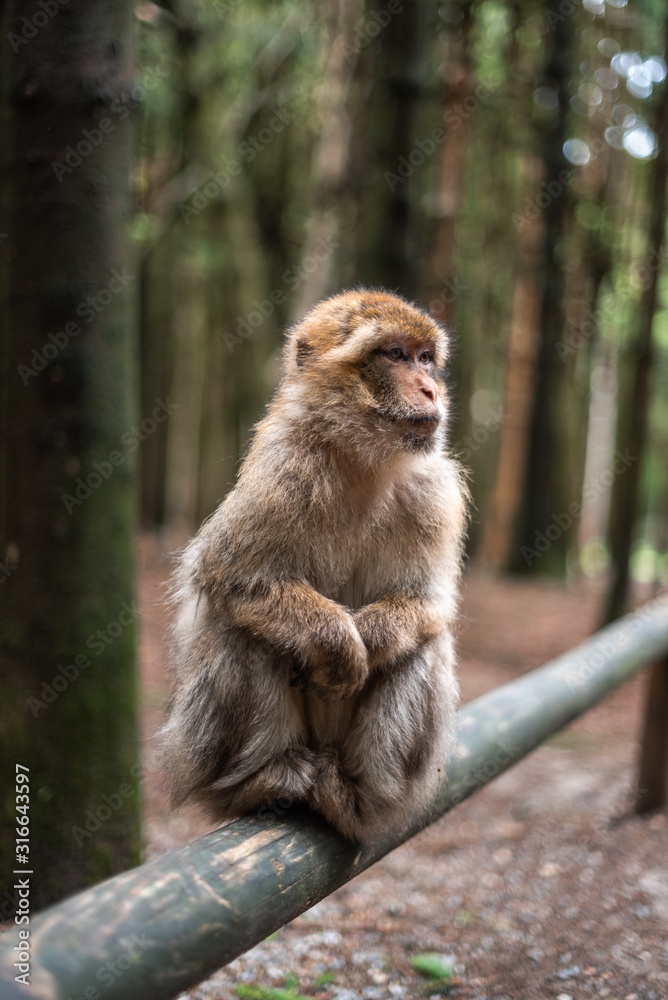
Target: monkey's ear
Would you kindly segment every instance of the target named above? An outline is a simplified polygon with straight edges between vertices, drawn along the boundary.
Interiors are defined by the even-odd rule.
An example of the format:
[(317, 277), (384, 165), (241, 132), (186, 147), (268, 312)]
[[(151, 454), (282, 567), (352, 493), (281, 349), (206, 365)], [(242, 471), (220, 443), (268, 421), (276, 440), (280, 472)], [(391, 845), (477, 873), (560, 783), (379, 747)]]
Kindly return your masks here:
[(296, 344), (296, 364), (298, 368), (302, 368), (310, 356), (313, 352), (313, 347), (304, 340), (298, 340)]

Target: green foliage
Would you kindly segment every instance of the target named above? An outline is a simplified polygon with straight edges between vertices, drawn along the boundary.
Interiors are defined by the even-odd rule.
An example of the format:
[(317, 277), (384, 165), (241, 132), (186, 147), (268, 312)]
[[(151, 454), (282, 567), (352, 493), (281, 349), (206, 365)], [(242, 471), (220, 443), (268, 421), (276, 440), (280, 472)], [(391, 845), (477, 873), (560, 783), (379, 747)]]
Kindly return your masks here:
[(431, 979), (445, 980), (446, 979), (452, 980), (454, 974), (452, 968), (444, 964), (437, 953), (421, 953), (411, 958), (411, 964), (412, 968)]
[(332, 983), (336, 980), (336, 972), (331, 969), (326, 969), (314, 980), (314, 988), (317, 989)]
[(454, 970), (449, 966), (445, 965), (438, 954), (432, 953), (423, 953), (412, 957), (411, 962), (413, 969), (426, 977), (429, 981), (421, 988), (420, 992), (425, 995), (446, 995), (457, 982), (454, 975)]
[(238, 984), (235, 988), (235, 993), (243, 1000), (313, 1000), (296, 992), (297, 980), (294, 974), (290, 973), (286, 978), (284, 988), (277, 988), (267, 987), (256, 984)]

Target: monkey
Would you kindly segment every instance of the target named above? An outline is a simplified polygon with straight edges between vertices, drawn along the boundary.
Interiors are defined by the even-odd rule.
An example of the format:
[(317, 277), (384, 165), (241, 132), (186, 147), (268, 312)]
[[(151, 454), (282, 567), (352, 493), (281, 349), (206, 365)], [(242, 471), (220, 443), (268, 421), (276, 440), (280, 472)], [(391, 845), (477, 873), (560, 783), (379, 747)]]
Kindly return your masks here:
[(173, 806), (194, 800), (216, 821), (241, 817), (281, 800), (305, 803), (350, 840), (362, 841), (395, 828), (435, 793), (454, 745), (454, 718), (458, 700), (453, 633), (456, 621), (467, 503), (464, 474), (446, 445), (448, 333), (428, 312), (391, 292), (364, 288), (340, 292), (316, 305), (286, 335), (282, 374), (274, 396), (257, 426), (235, 486), (181, 554), (174, 581), (176, 610), (173, 646), (176, 679), (162, 736)]

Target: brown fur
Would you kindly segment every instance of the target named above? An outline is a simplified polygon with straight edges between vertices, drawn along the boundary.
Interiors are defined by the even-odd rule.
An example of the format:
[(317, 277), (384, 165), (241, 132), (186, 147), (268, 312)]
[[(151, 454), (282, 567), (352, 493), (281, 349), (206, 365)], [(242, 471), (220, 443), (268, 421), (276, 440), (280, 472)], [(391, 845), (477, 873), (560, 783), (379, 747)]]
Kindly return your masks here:
[(428, 314), (391, 293), (360, 290), (341, 293), (317, 305), (288, 335), (281, 383), (256, 433), (236, 486), (184, 552), (175, 584), (179, 609), (175, 629), (176, 683), (164, 732), (167, 767), (172, 777), (174, 802), (200, 801), (216, 819), (240, 816), (274, 800), (306, 801), (349, 838), (360, 839), (396, 824), (434, 793), (451, 749), (457, 696), (451, 630), (455, 615), (465, 513), (465, 493), (459, 468), (445, 451), (446, 396), (442, 377), (447, 355), (446, 333)]

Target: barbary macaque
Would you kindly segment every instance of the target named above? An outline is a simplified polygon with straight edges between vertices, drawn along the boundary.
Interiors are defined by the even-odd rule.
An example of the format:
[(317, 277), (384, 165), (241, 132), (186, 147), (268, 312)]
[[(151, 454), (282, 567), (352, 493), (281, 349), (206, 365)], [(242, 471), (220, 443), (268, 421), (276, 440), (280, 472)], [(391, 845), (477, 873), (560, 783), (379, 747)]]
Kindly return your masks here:
[(443, 381), (448, 349), (446, 332), (427, 312), (384, 290), (346, 290), (320, 303), (287, 333), (282, 380), (256, 432), (234, 489), (184, 550), (176, 576), (175, 686), (163, 735), (175, 806), (189, 799), (204, 805), (215, 820), (239, 817), (278, 800), (305, 801), (347, 837), (358, 841), (394, 827), (434, 794), (453, 746), (458, 688), (454, 673), (453, 636), (465, 519), (466, 491), (458, 463), (447, 455), (445, 429), (448, 397)]

